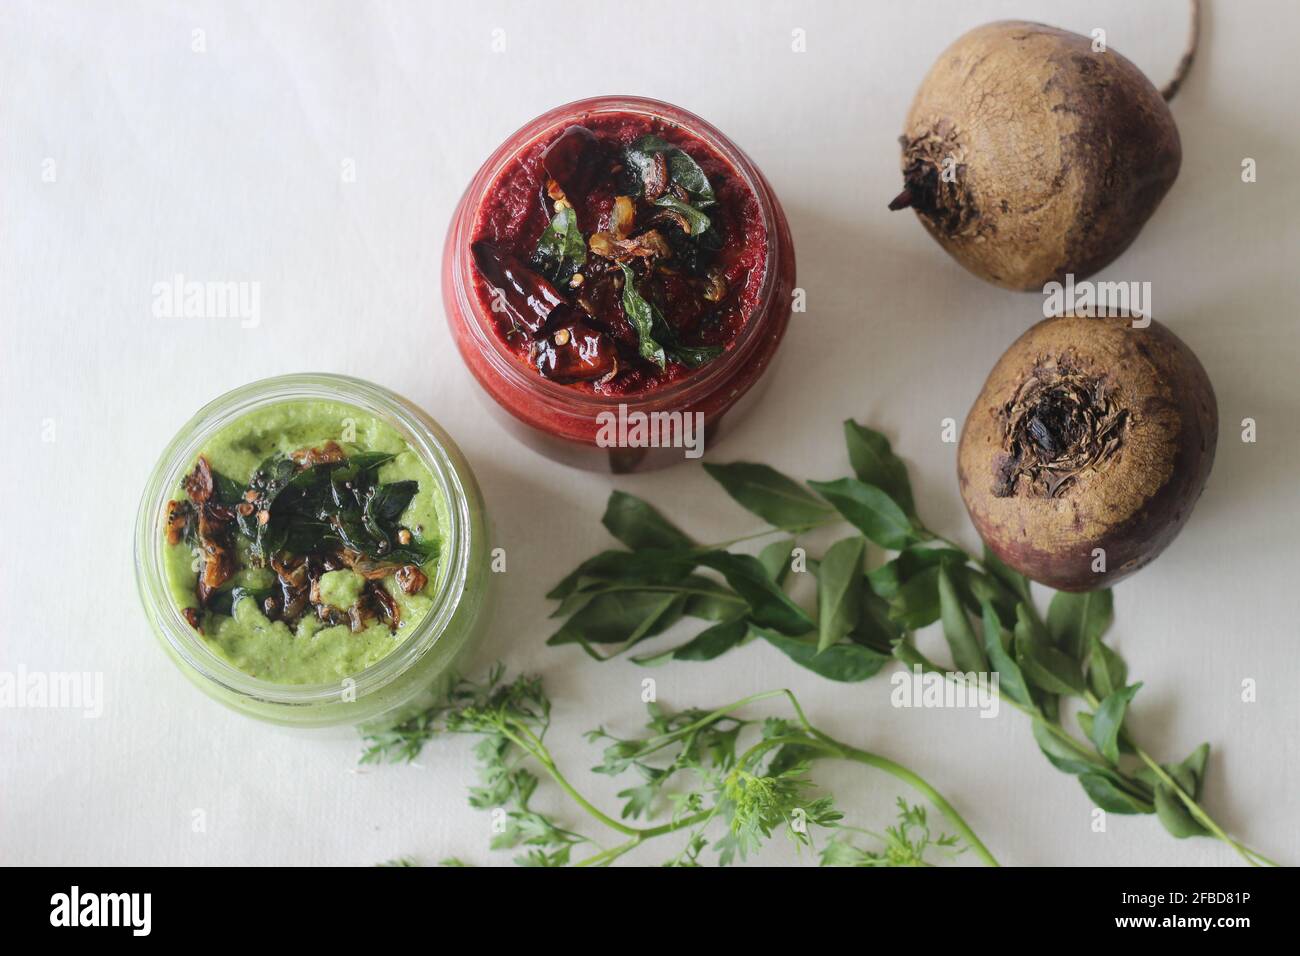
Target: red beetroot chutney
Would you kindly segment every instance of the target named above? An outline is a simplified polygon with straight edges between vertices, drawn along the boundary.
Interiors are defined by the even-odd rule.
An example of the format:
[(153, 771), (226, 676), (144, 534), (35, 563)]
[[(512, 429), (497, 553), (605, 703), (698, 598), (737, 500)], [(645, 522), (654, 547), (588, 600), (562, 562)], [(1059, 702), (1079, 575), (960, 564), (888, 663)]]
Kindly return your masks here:
[(508, 163), (487, 191), (475, 215), (471, 236), (476, 295), (502, 343), (535, 375), (590, 394), (613, 396), (646, 395), (720, 360), (758, 309), (767, 266), (768, 235), (757, 198), (730, 163), (688, 130), (657, 117), (635, 113), (591, 114), (534, 142)]

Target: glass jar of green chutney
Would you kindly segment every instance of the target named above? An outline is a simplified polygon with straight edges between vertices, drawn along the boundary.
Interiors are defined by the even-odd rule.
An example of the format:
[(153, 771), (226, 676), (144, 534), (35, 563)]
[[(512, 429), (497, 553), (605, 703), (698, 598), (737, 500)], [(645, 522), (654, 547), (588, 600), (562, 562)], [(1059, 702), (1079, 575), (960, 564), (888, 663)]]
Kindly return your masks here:
[[(166, 652), (191, 681), (213, 698), (251, 717), (297, 727), (380, 723), (444, 694), (484, 626), (489, 582), (487, 520), (481, 494), (468, 462), (444, 430), (415, 404), (383, 388), (358, 379), (328, 374), (297, 374), (258, 381), (229, 392), (200, 410), (167, 445), (145, 488), (137, 516), (134, 547), (138, 590), (146, 615)], [(187, 508), (187, 485), (200, 459), (229, 491), (228, 510), (238, 508), (253, 523), (264, 517), (234, 494), (256, 499), (262, 461), (275, 460), (301, 472), (332, 455), (349, 461), (377, 461), (371, 495), (378, 487), (403, 488), (410, 499), (396, 517), (402, 539), (420, 546), (426, 562), (403, 577), (365, 558), (332, 573), (366, 587), (389, 608), (389, 619), (362, 623), (324, 604), (318, 579), (311, 582), (315, 613), (277, 620), (288, 608), (276, 596), (261, 602), (278, 581), (263, 555), (249, 558), (248, 543), (230, 527), (224, 540), (238, 570), (216, 589), (199, 597), (206, 561), (215, 560), (190, 525), (182, 536), (180, 511)], [(264, 593), (255, 585), (265, 578), (273, 585)], [(301, 561), (285, 550), (283, 561)]]

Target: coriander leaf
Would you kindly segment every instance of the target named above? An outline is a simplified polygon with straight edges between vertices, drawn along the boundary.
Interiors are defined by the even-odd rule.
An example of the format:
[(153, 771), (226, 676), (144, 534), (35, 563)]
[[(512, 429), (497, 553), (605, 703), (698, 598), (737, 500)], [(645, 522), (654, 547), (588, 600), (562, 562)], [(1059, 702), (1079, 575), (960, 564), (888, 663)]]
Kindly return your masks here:
[(363, 735), (364, 750), (359, 762), (363, 764), (386, 762), (411, 762), (417, 757), (427, 742), (437, 734), (438, 730), (434, 722), (438, 712), (431, 710), (420, 712), (396, 722), (367, 727)]
[(649, 503), (635, 496), (619, 491), (614, 491), (610, 494), (602, 522), (614, 537), (633, 550), (646, 549), (667, 550), (693, 548), (695, 544), (692, 539), (674, 525)]
[(797, 533), (826, 523), (834, 514), (825, 504), (797, 483), (767, 465), (741, 462), (726, 464), (704, 464), (704, 469), (735, 501), (773, 526), (791, 533)]
[(938, 568), (938, 588), (944, 636), (951, 650), (956, 669), (966, 673), (987, 671), (988, 665), (963, 606), (953, 585), (952, 579), (946, 568), (941, 563)]
[(1047, 618), (1048, 630), (1053, 644), (1075, 660), (1082, 660), (1094, 639), (1101, 639), (1113, 619), (1113, 597), (1109, 588), (1097, 591), (1078, 593), (1057, 592), (1051, 600)]
[(627, 263), (618, 263), (624, 275), (622, 302), (625, 314), (637, 332), (639, 341), (639, 353), (641, 357), (655, 364), (662, 370), (666, 364), (666, 355), (663, 347), (654, 337), (654, 332), (657, 325), (667, 325), (654, 305), (640, 295), (635, 286), (635, 275)]
[(1142, 684), (1137, 683), (1117, 690), (1102, 700), (1092, 720), (1090, 736), (1099, 753), (1112, 764), (1117, 764), (1119, 760), (1119, 738), (1128, 706)]
[(899, 550), (925, 539), (925, 535), (915, 527), (906, 514), (892, 498), (878, 487), (850, 478), (844, 478), (829, 482), (808, 481), (808, 485), (825, 498), (851, 523), (877, 544), (891, 550)]
[(867, 484), (876, 486), (885, 492), (910, 516), (915, 517), (916, 511), (906, 465), (893, 453), (888, 439), (880, 433), (850, 419), (843, 423), (844, 431), (850, 462), (858, 479)]
[(932, 836), (924, 806), (910, 806), (900, 797), (897, 802), (900, 809), (898, 824), (886, 828), (882, 837), (883, 849), (878, 852), (854, 846), (846, 834), (837, 834), (823, 849), (820, 862), (822, 866), (878, 867), (921, 867), (930, 865), (925, 858), (926, 851), (932, 846), (949, 856), (957, 856), (966, 848), (957, 849), (958, 838), (948, 835)]
[(620, 791), (617, 796), (627, 801), (619, 814), (622, 819), (637, 819), (643, 815), (647, 817), (651, 816), (651, 810), (659, 789), (650, 783)]
[(859, 644), (840, 643), (820, 651), (812, 633), (800, 637), (790, 636), (763, 627), (755, 626), (751, 629), (759, 637), (776, 647), (796, 663), (826, 678), (841, 682), (858, 682), (874, 676), (890, 660), (890, 656)]
[(858, 535), (835, 542), (825, 553), (818, 572), (818, 651), (822, 652), (838, 642), (857, 626), (860, 616), (863, 585), (862, 569), (866, 545), (866, 540)]

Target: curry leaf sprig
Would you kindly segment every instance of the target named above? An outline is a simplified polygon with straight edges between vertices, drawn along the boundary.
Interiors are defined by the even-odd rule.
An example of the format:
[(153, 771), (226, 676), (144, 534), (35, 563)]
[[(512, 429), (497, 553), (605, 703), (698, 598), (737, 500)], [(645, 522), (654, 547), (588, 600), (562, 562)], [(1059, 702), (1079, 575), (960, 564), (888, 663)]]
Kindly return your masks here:
[[(459, 681), (445, 702), (365, 739), (362, 763), (412, 760), (436, 734), (468, 734), (478, 737), (479, 785), (470, 789), (470, 802), (475, 808), (504, 811), (504, 826), (491, 840), (492, 849), (520, 849), (515, 863), (534, 866), (607, 865), (650, 840), (675, 835), (681, 843), (666, 865), (694, 866), (710, 848), (722, 866), (749, 856), (780, 831), (800, 847), (814, 848), (814, 828), (830, 835), (819, 851), (822, 865), (881, 866), (926, 866), (930, 855), (952, 856), (969, 848), (990, 866), (995, 859), (952, 805), (923, 778), (889, 758), (836, 741), (810, 724), (795, 696), (786, 690), (756, 694), (715, 710), (691, 709), (673, 713), (651, 703), (645, 735), (622, 739), (599, 727), (587, 739), (605, 745), (596, 773), (633, 780), (618, 796), (625, 802), (617, 819), (599, 809), (564, 776), (545, 740), (550, 723), (550, 703), (538, 677), (522, 676), (507, 682), (499, 665), (484, 683)], [(831, 796), (820, 791), (810, 775), (815, 762), (828, 759), (846, 760), (879, 769), (903, 781), (938, 809), (958, 834), (932, 835), (924, 808), (899, 799), (899, 822), (881, 834), (845, 826)], [(530, 805), (540, 782), (538, 769), (616, 841), (607, 846)], [(791, 717), (745, 718), (737, 713), (765, 701), (787, 702)], [(878, 848), (854, 842), (860, 834), (877, 840)], [(638, 826), (640, 818), (650, 821), (667, 813), (664, 823)]]
[[(607, 550), (585, 561), (547, 595), (560, 603), (553, 616), (564, 620), (547, 643), (578, 645), (599, 661), (622, 654), (689, 618), (706, 624), (685, 642), (633, 655), (638, 664), (709, 660), (755, 639), (773, 645), (794, 662), (834, 681), (864, 681), (892, 660), (955, 680), (996, 673), (1002, 697), (1032, 718), (1035, 741), (1053, 767), (1075, 776), (1094, 805), (1113, 814), (1154, 814), (1174, 837), (1213, 835), (1254, 865), (1273, 863), (1230, 836), (1200, 804), (1209, 749), (1204, 744), (1179, 764), (1160, 763), (1136, 742), (1127, 722), (1128, 708), (1142, 684), (1129, 682), (1124, 659), (1102, 640), (1114, 617), (1111, 590), (1053, 594), (1045, 617), (1039, 612), (1028, 580), (987, 552), (978, 556), (926, 527), (918, 515), (906, 466), (882, 434), (849, 420), (843, 426), (853, 476), (800, 484), (766, 465), (741, 462), (703, 467), (737, 503), (766, 522), (766, 530), (718, 545), (700, 545), (647, 502), (616, 490), (609, 499), (602, 523), (625, 548)], [(854, 530), (815, 559), (798, 545), (798, 536), (811, 530), (848, 524)], [(952, 658), (950, 665), (934, 662), (918, 651), (913, 632), (939, 622)], [(816, 612), (801, 607), (785, 590), (791, 571), (811, 571), (817, 583)], [(755, 555), (732, 551), (734, 545), (780, 535)], [(1079, 734), (1067, 728), (1063, 701), (1076, 704)], [(867, 569), (870, 544), (893, 555)]]

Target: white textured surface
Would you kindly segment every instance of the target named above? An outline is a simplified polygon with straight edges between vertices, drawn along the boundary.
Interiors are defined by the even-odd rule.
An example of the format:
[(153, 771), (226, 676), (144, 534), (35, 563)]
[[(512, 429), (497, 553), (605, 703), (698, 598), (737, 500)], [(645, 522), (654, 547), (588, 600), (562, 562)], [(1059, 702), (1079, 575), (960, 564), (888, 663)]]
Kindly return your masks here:
[[(953, 479), (955, 446), (939, 441), (941, 419), (961, 419), (995, 357), (1039, 314), (1040, 299), (984, 286), (949, 260), (909, 215), (884, 209), (899, 185), (896, 139), (913, 90), (940, 50), (965, 29), (992, 18), (1031, 17), (1083, 32), (1105, 26), (1110, 43), (1163, 83), (1185, 41), (1184, 3), (948, 2), (913, 3), (404, 4), (282, 3), (5, 3), (0, 10), (0, 383), (5, 438), (0, 499), (0, 669), (103, 671), (107, 701), (100, 720), (48, 709), (0, 711), (0, 863), (370, 863), (400, 854), (488, 861), (489, 818), (464, 804), (472, 761), (463, 740), (434, 745), (417, 766), (356, 771), (354, 739), (287, 735), (223, 710), (186, 684), (158, 648), (136, 605), (129, 540), (138, 492), (162, 445), (203, 402), (252, 378), (305, 369), (359, 374), (414, 397), (442, 421), (475, 464), (510, 563), (492, 633), (478, 659), (544, 673), (558, 710), (557, 751), (574, 778), (616, 807), (577, 732), (602, 722), (625, 731), (640, 725), (639, 669), (625, 661), (598, 666), (575, 649), (547, 649), (544, 592), (558, 573), (607, 543), (597, 519), (611, 483), (690, 516), (704, 541), (746, 532), (753, 524), (694, 466), (616, 481), (551, 465), (505, 437), (480, 405), (445, 330), (437, 272), (446, 224), (463, 185), (497, 142), (544, 108), (598, 92), (656, 95), (704, 115), (734, 138), (766, 171), (789, 213), (810, 312), (795, 319), (764, 401), (715, 454), (766, 461), (800, 477), (844, 474), (838, 421), (852, 415), (896, 435), (929, 524), (973, 544)], [(1295, 555), (1300, 520), (1296, 415), (1296, 181), (1297, 8), (1287, 3), (1209, 3), (1201, 60), (1173, 106), (1185, 144), (1182, 177), (1136, 244), (1104, 277), (1153, 281), (1156, 313), (1199, 353), (1217, 388), (1224, 431), (1210, 484), (1186, 531), (1156, 564), (1117, 588), (1115, 641), (1145, 684), (1134, 721), (1154, 751), (1177, 760), (1203, 739), (1213, 745), (1208, 804), (1233, 832), (1285, 861), (1300, 862)], [(754, 645), (713, 662), (652, 671), (669, 705), (714, 703), (785, 684), (799, 691), (814, 719), (841, 737), (903, 759), (953, 797), (994, 851), (1011, 864), (1227, 864), (1236, 857), (1211, 840), (1173, 841), (1152, 818), (1111, 818), (1107, 834), (1090, 832), (1090, 806), (1074, 781), (1046, 765), (1020, 716), (891, 709), (886, 679), (841, 687), (797, 669), (769, 647)], [(261, 283), (261, 326), (153, 317), (151, 287), (174, 276)], [(891, 780), (846, 767), (826, 777), (866, 825), (884, 824), (897, 788)], [(1259, 443), (1241, 444), (1237, 422), (1258, 419)], [(1260, 183), (1240, 183), (1244, 156), (1258, 160)], [(1259, 703), (1239, 702), (1242, 679), (1258, 680)], [(764, 862), (798, 861), (778, 839)], [(807, 30), (807, 53), (791, 52), (791, 29)], [(192, 52), (192, 30), (205, 30), (206, 53)], [(356, 182), (340, 182), (343, 160), (355, 161)], [(490, 49), (495, 28), (505, 30), (505, 52)], [(206, 813), (206, 833), (191, 830), (194, 810)]]

